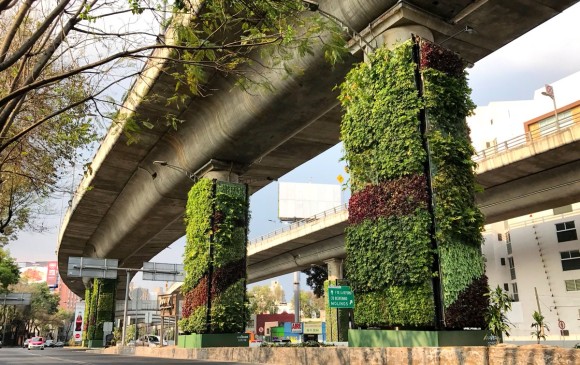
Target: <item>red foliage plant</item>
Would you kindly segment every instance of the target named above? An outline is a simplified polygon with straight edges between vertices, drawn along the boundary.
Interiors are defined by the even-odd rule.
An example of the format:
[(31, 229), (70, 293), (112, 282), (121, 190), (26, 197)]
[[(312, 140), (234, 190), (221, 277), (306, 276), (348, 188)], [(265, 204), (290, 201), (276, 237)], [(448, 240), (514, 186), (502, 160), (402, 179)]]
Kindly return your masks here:
[(246, 262), (245, 258), (234, 262), (228, 263), (225, 267), (218, 268), (214, 271), (212, 279), (212, 283), (211, 294), (212, 298), (219, 295), (229, 287), (245, 277), (246, 273)]
[(411, 175), (383, 182), (378, 185), (370, 185), (352, 195), (349, 202), (349, 224), (357, 224), (366, 219), (375, 219), (379, 217), (400, 216), (405, 216), (410, 214), (420, 207), (426, 208), (428, 200), (426, 180), (424, 175)]
[(450, 305), (445, 311), (445, 317), (446, 327), (451, 328), (462, 329), (466, 327), (479, 327), (486, 328), (485, 313), (481, 308), (487, 308), (489, 305), (488, 297), (484, 296), (489, 290), (487, 276), (483, 275), (472, 282), (459, 295), (455, 302)]
[(194, 312), (197, 307), (201, 306), (206, 305), (207, 301), (207, 283), (208, 281), (207, 276), (204, 276), (193, 289), (186, 294), (182, 310), (182, 314), (183, 318), (188, 318)]
[(451, 76), (459, 77), (462, 75), (465, 68), (465, 61), (457, 54), (434, 43), (425, 40), (421, 40), (420, 47), (421, 51), (420, 64), (421, 69), (425, 69), (432, 68), (446, 73)]

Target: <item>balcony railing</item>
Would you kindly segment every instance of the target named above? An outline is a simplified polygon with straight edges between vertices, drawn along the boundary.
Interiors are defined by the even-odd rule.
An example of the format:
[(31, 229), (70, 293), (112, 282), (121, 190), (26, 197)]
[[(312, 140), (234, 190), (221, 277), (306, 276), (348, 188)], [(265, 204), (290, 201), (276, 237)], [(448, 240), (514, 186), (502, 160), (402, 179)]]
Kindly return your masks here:
[(249, 244), (252, 245), (283, 233), (297, 228), (320, 219), (336, 214), (343, 211), (347, 209), (347, 204), (343, 204), (341, 205), (322, 212), (310, 217), (296, 221), (283, 227), (271, 232), (253, 239), (249, 241)]
[(575, 114), (562, 117), (551, 123), (544, 125), (539, 128), (522, 135), (510, 139), (480, 151), (473, 157), (474, 162), (478, 162), (497, 154), (525, 145), (531, 142), (550, 135), (567, 130), (571, 127), (575, 125), (575, 120), (580, 117), (580, 112)]

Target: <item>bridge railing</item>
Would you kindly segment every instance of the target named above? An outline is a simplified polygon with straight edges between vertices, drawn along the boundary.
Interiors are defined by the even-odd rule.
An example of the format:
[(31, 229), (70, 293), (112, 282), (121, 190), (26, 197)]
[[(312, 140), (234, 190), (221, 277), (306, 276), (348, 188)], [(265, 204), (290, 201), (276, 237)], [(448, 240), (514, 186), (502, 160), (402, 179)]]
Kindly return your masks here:
[(576, 119), (580, 119), (580, 112), (566, 116), (564, 116), (553, 122), (544, 125), (527, 133), (510, 139), (480, 151), (472, 158), (476, 162), (481, 161), (492, 156), (493, 155), (505, 152), (516, 147), (522, 146), (539, 139), (568, 129), (574, 125)]
[(262, 235), (249, 241), (249, 245), (252, 245), (291, 230), (298, 228), (307, 224), (315, 221), (338, 213), (346, 210), (348, 205), (345, 203), (307, 218), (299, 220), (264, 235)]

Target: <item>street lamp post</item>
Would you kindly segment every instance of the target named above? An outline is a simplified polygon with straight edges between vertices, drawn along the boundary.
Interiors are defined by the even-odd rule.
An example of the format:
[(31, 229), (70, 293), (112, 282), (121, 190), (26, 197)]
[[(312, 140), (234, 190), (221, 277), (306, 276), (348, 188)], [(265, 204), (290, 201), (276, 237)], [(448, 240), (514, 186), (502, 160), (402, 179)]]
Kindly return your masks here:
[(558, 121), (558, 117), (557, 108), (556, 104), (554, 91), (552, 86), (548, 84), (546, 84), (545, 87), (545, 91), (541, 92), (541, 94), (550, 98), (551, 99), (552, 99), (554, 111), (554, 117), (555, 115), (556, 124)]

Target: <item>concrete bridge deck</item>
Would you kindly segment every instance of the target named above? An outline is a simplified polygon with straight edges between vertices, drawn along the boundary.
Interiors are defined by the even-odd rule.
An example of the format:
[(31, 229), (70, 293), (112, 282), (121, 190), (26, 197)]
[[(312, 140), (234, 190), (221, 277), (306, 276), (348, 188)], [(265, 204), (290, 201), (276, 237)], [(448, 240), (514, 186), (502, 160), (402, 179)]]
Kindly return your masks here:
[[(250, 94), (234, 87), (233, 81), (216, 74), (210, 78), (208, 89), (215, 90), (213, 95), (202, 98), (190, 96), (186, 106), (167, 105), (162, 99), (173, 94), (174, 81), (170, 74), (180, 71), (170, 61), (166, 50), (158, 50), (146, 67), (141, 79), (137, 80), (125, 102), (126, 110), (134, 111), (127, 118), (146, 118), (156, 127), (141, 132), (139, 144), (127, 145), (127, 138), (121, 131), (123, 123), (114, 126), (106, 137), (92, 163), (90, 173), (81, 183), (64, 220), (58, 247), (59, 273), (67, 285), (78, 295), (83, 295), (84, 285), (81, 279), (67, 278), (66, 269), (69, 256), (118, 258), (122, 267), (139, 267), (184, 234), (183, 217), (186, 194), (192, 183), (183, 173), (154, 165), (153, 161), (163, 160), (193, 172), (203, 170), (211, 159), (227, 161), (254, 192), (337, 143), (339, 131), (340, 112), (333, 87), (341, 82), (353, 64), (362, 60), (362, 52), (355, 53), (343, 63), (332, 68), (323, 60), (321, 47), (315, 47), (313, 54), (292, 61), (291, 66), (305, 70), (302, 74), (287, 76), (266, 68), (257, 71), (270, 80), (275, 92)], [(384, 29), (411, 24), (423, 24), (431, 29), (435, 42), (445, 41), (445, 46), (459, 53), (468, 61), (473, 63), (571, 6), (577, 0), (523, 0), (511, 1), (481, 0), (477, 1), (459, 0), (436, 2), (430, 0), (353, 2), (348, 0), (321, 0), (319, 6), (362, 34), (370, 37), (369, 42)], [(184, 121), (176, 130), (163, 122), (169, 113)], [(459, 33), (467, 25), (476, 30), (475, 34)], [(118, 290), (125, 290), (122, 279)]]

